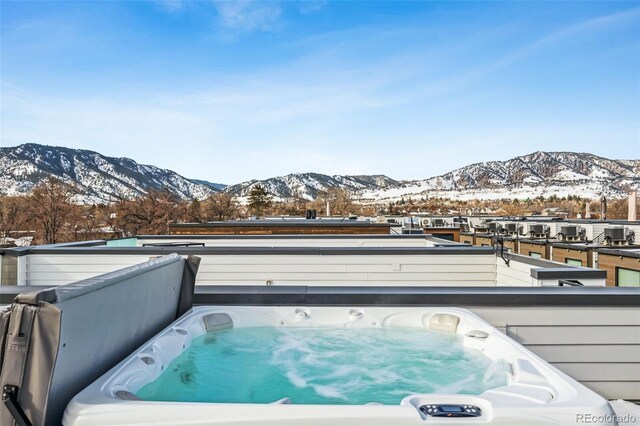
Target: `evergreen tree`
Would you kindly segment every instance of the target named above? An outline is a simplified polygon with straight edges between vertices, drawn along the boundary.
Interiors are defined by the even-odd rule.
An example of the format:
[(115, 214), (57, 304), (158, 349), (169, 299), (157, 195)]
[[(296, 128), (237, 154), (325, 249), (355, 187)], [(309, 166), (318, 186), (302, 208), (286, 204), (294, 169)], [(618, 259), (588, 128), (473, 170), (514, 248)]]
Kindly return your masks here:
[(263, 216), (266, 211), (271, 205), (271, 198), (269, 194), (263, 186), (258, 184), (251, 189), (249, 197), (249, 202), (248, 206), (251, 213), (257, 216)]
[(186, 218), (188, 222), (199, 223), (203, 223), (202, 207), (200, 201), (196, 198), (194, 198), (191, 203), (187, 207)]

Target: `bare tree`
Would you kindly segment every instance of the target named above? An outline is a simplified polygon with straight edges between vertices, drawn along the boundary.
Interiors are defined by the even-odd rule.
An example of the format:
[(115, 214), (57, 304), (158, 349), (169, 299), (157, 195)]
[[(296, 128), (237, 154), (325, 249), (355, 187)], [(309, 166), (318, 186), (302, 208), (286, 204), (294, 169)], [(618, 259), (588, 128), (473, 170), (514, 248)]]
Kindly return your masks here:
[(18, 223), (20, 220), (20, 214), (19, 216), (20, 209), (18, 201), (16, 198), (5, 196), (0, 196), (0, 238), (5, 238), (10, 236), (12, 232), (18, 228)]
[(75, 222), (78, 207), (71, 201), (76, 193), (76, 188), (72, 186), (62, 182), (56, 178), (50, 177), (34, 188), (33, 192), (27, 199), (26, 205), (30, 220), (36, 225), (41, 240), (47, 244), (52, 244), (70, 239), (70, 231), (73, 226), (71, 222)]
[(21, 236), (25, 236), (25, 228), (27, 224), (27, 215), (25, 212), (25, 200), (19, 197), (0, 196), (0, 244), (5, 245), (9, 245), (14, 243), (8, 243), (7, 238)]
[(117, 220), (117, 228), (121, 229), (123, 234), (129, 236), (143, 234), (168, 234), (168, 225), (181, 219), (183, 210), (183, 201), (173, 194), (168, 191), (155, 191), (151, 190), (146, 194), (131, 200), (122, 199), (117, 202), (117, 208), (116, 212)]
[(86, 240), (90, 240), (108, 238), (112, 238), (117, 235), (117, 230), (111, 226), (110, 219), (111, 207), (103, 204), (84, 205), (80, 207), (80, 212), (78, 221), (75, 227), (75, 241)]
[(298, 187), (294, 188), (288, 201), (285, 206), (284, 210), (285, 214), (296, 215), (304, 215), (307, 206), (308, 200), (305, 199), (302, 193)]
[(354, 213), (356, 207), (352, 195), (350, 191), (337, 188), (333, 188), (329, 190), (330, 198), (331, 196), (332, 211), (339, 215), (348, 215)]
[(329, 188), (325, 191), (318, 191), (316, 202), (312, 203), (312, 207), (320, 211), (324, 211), (327, 201), (329, 204), (331, 215), (342, 215), (342, 216), (360, 212), (362, 208), (362, 205), (357, 205), (354, 201), (351, 193), (347, 190), (339, 188)]
[(239, 217), (239, 206), (235, 198), (231, 195), (223, 192), (219, 192), (208, 198), (205, 203), (205, 213), (207, 219), (222, 221)]

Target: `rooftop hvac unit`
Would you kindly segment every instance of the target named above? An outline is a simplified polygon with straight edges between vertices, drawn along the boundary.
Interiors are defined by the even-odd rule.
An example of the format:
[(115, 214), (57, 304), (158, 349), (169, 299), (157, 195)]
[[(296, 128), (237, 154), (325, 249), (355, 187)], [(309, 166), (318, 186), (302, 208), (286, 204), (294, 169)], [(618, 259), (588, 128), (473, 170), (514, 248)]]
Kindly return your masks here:
[(426, 218), (424, 218), (421, 220), (421, 224), (423, 228), (427, 228), (430, 227), (430, 219)]
[(498, 229), (497, 224), (496, 222), (490, 222), (489, 221), (488, 226), (489, 231), (493, 232), (497, 230)]
[(578, 231), (577, 226), (561, 226), (561, 231), (559, 232), (568, 238), (578, 236)]
[(517, 227), (516, 223), (509, 223), (505, 224), (505, 229), (507, 233), (512, 234), (517, 232)]
[(444, 220), (442, 219), (433, 219), (433, 226), (436, 227), (443, 227), (444, 225)]
[(540, 224), (535, 224), (537, 225), (531, 225), (530, 228), (530, 232), (536, 235), (540, 235), (544, 234), (544, 226)]
[(621, 241), (625, 240), (625, 235), (624, 228), (622, 227), (617, 227), (615, 228), (605, 228), (604, 233), (605, 239), (609, 238), (612, 242)]

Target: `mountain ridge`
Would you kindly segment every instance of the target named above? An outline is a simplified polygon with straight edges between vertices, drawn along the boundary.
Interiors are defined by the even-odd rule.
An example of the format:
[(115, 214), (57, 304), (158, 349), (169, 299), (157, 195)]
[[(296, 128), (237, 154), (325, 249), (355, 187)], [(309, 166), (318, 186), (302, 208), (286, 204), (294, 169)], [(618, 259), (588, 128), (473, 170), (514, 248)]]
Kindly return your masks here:
[(440, 175), (423, 179), (397, 180), (382, 174), (370, 175), (329, 175), (315, 172), (296, 173), (259, 180), (255, 179), (228, 186), (208, 181), (186, 178), (173, 171), (139, 163), (127, 157), (109, 157), (95, 151), (30, 143), (14, 147), (0, 148), (0, 194), (19, 195), (29, 193), (37, 183), (47, 176), (53, 176), (77, 186), (80, 192), (79, 202), (106, 202), (120, 196), (130, 197), (140, 195), (150, 190), (166, 189), (184, 199), (202, 199), (222, 190), (245, 202), (254, 185), (261, 184), (276, 200), (315, 199), (320, 192), (333, 188), (350, 191), (355, 199), (362, 202), (392, 202), (406, 197), (468, 199), (528, 198), (553, 195), (577, 195), (587, 198), (595, 198), (604, 195), (611, 197), (622, 197), (630, 190), (640, 190), (640, 159), (613, 160), (592, 154), (566, 151), (551, 152), (539, 151), (505, 160), (474, 163)]
[(29, 143), (14, 147), (0, 148), (0, 192), (9, 195), (20, 195), (28, 193), (44, 178), (53, 176), (66, 183), (75, 185), (80, 192), (76, 198), (78, 202), (92, 203), (107, 202), (119, 197), (134, 197), (152, 190), (167, 190), (184, 199), (205, 198), (216, 192), (210, 187), (194, 183), (173, 171), (139, 163), (127, 157), (109, 157), (95, 151)]

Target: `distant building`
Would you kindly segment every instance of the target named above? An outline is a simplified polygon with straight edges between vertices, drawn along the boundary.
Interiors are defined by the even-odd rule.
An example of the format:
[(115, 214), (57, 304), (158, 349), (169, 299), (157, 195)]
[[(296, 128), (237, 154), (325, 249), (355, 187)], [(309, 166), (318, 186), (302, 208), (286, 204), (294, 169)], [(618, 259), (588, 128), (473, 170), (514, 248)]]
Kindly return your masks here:
[(552, 207), (550, 208), (546, 208), (542, 210), (541, 214), (544, 216), (553, 216), (563, 218), (568, 218), (570, 214), (570, 213), (565, 210), (561, 208), (556, 207)]
[(597, 261), (595, 267), (607, 271), (606, 286), (633, 287), (640, 287), (640, 245), (632, 248), (602, 248), (596, 249)]
[(390, 234), (391, 224), (387, 223), (377, 223), (344, 219), (337, 220), (333, 219), (323, 219), (307, 220), (303, 219), (287, 220), (270, 219), (266, 220), (260, 219), (256, 220), (198, 223), (191, 223), (169, 224), (169, 235), (285, 235), (308, 234), (373, 234), (386, 235)]

